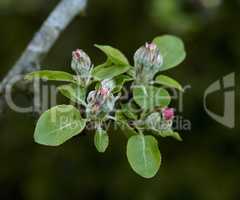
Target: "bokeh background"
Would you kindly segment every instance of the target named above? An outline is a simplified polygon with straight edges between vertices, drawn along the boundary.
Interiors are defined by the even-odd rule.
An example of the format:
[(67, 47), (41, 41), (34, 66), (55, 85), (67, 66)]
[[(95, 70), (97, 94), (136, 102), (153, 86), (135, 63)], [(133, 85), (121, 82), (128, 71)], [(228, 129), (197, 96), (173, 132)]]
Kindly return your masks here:
[[(102, 62), (105, 58), (98, 50), (94, 48), (93, 44), (109, 44), (122, 50), (132, 62), (132, 56), (136, 49), (146, 41), (150, 41), (156, 36), (164, 34), (174, 34), (180, 36), (185, 42), (187, 53), (187, 59), (183, 64), (166, 72), (184, 85), (191, 85), (191, 89), (187, 90), (184, 96), (184, 108), (181, 115), (192, 122), (191, 131), (182, 131), (183, 143), (170, 139), (159, 139), (159, 145), (163, 158), (162, 166), (157, 176), (149, 180), (141, 178), (132, 171), (125, 156), (126, 138), (117, 132), (111, 133), (111, 145), (105, 154), (98, 154), (93, 145), (93, 135), (88, 133), (83, 136), (78, 136), (58, 148), (45, 147), (34, 143), (32, 136), (38, 116), (34, 114), (25, 114), (17, 113), (9, 109), (0, 117), (0, 200), (44, 200), (79, 199), (118, 200), (127, 199), (150, 200), (240, 200), (239, 182), (240, 178), (240, 161), (239, 92), (240, 42), (240, 1), (226, 0), (90, 0), (84, 14), (79, 15), (63, 33), (42, 64), (44, 68), (70, 71), (71, 51), (78, 47), (86, 50), (96, 63)], [(49, 13), (59, 1), (53, 0), (0, 0), (0, 76), (1, 80), (17, 59)], [(211, 119), (203, 109), (203, 95), (208, 86), (215, 81), (231, 72), (235, 72), (236, 78), (236, 127), (232, 129), (227, 128)], [(220, 115), (223, 111), (223, 90), (211, 95), (208, 99), (208, 106)], [(18, 104), (26, 105), (32, 102), (31, 95), (21, 91), (16, 91), (15, 100)]]

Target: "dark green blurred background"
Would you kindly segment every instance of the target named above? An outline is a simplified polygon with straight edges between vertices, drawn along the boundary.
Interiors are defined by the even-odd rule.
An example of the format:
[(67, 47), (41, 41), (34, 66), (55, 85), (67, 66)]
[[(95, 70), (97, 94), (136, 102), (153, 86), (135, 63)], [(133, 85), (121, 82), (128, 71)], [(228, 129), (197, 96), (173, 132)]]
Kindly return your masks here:
[[(182, 132), (184, 141), (180, 143), (171, 139), (159, 139), (159, 144), (163, 159), (161, 168), (157, 176), (149, 180), (144, 179), (135, 174), (130, 168), (125, 155), (126, 140), (123, 135), (111, 133), (111, 145), (106, 153), (102, 155), (95, 150), (93, 143), (93, 135), (88, 133), (84, 136), (78, 136), (58, 148), (45, 147), (34, 143), (32, 137), (36, 121), (38, 117), (32, 114), (20, 114), (8, 109), (0, 119), (0, 200), (45, 200), (78, 199), (113, 199), (118, 200), (127, 199), (150, 200), (240, 200), (240, 166), (239, 89), (236, 88), (237, 101), (236, 114), (236, 128), (232, 129), (227, 128), (211, 119), (205, 112), (203, 106), (203, 93), (211, 83), (230, 73), (235, 71), (238, 85), (240, 58), (240, 1), (226, 0), (90, 0), (86, 12), (74, 20), (61, 36), (42, 64), (49, 69), (54, 69), (70, 71), (71, 51), (78, 47), (87, 51), (97, 64), (104, 60), (104, 56), (94, 48), (93, 44), (109, 44), (122, 50), (132, 62), (132, 56), (135, 50), (145, 42), (161, 34), (174, 34), (179, 36), (184, 40), (188, 55), (186, 61), (178, 67), (169, 71), (168, 74), (175, 78), (184, 85), (192, 85), (184, 96), (184, 109), (181, 115), (191, 120), (192, 126), (191, 131)], [(58, 1), (54, 0), (0, 0), (0, 76), (1, 80), (17, 59), (49, 13), (54, 7)], [(223, 94), (221, 91), (212, 95), (208, 100), (209, 107), (218, 113), (223, 112)], [(25, 105), (31, 101), (29, 94), (22, 92), (16, 92), (15, 99), (17, 103)]]

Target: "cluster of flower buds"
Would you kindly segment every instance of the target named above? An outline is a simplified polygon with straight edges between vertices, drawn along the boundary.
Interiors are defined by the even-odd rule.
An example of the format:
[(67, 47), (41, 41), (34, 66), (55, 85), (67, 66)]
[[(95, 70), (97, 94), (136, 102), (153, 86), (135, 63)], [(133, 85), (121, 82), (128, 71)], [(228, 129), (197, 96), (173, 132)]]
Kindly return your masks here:
[(145, 46), (143, 46), (137, 50), (134, 56), (134, 60), (137, 83), (147, 84), (148, 83), (153, 80), (154, 77), (157, 72), (159, 72), (163, 63), (163, 59), (159, 49), (156, 44), (152, 43), (146, 43)]
[(89, 80), (91, 76), (91, 70), (92, 66), (91, 61), (89, 57), (83, 50), (78, 49), (72, 52), (72, 60), (71, 67), (76, 73), (78, 77), (78, 79), (81, 83), (86, 84)]
[(145, 123), (148, 128), (156, 130), (167, 130), (171, 129), (174, 117), (174, 109), (172, 108), (164, 108), (160, 111), (162, 112), (156, 112), (152, 113), (146, 118)]
[(112, 90), (111, 85), (112, 87), (112, 82), (109, 80), (104, 80), (103, 82), (102, 80), (101, 87), (97, 90), (91, 91), (88, 96), (87, 98), (87, 102), (88, 104), (86, 112), (88, 117), (97, 119), (103, 118), (112, 111), (113, 111), (116, 99), (112, 93), (111, 92)]

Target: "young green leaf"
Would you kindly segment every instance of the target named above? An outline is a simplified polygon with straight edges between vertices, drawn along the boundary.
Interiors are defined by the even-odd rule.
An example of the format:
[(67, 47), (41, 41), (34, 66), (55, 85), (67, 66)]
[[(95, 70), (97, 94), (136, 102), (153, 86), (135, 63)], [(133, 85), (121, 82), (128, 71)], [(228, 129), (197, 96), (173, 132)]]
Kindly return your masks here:
[(127, 157), (130, 164), (132, 168), (136, 173), (145, 178), (151, 178), (155, 176), (158, 171), (160, 167), (161, 161), (161, 155), (158, 147), (158, 143), (156, 139), (152, 136), (136, 135), (137, 136), (133, 136), (128, 140), (127, 147)]
[(81, 116), (79, 110), (74, 107), (70, 105), (60, 105), (52, 108), (43, 113), (39, 119), (37, 123), (36, 128), (34, 134), (34, 138), (35, 142), (36, 142), (43, 145), (54, 146), (58, 146), (64, 143), (64, 142), (77, 135), (83, 130), (86, 124), (86, 120), (81, 118)]
[(106, 79), (112, 79), (112, 78), (117, 76), (126, 72), (130, 69), (131, 66), (127, 65), (111, 64), (110, 64), (107, 62), (103, 64), (96, 67), (92, 70), (92, 76), (96, 79), (100, 81)]
[(27, 74), (25, 77), (26, 80), (33, 80), (34, 78), (38, 78), (53, 81), (59, 81), (74, 82), (72, 83), (76, 82), (74, 77), (75, 76), (66, 72), (60, 71), (43, 70), (41, 71), (37, 71)]
[(182, 141), (182, 139), (180, 135), (178, 135), (180, 134), (171, 130), (162, 130), (164, 131), (160, 131), (158, 132), (160, 136), (165, 137), (172, 137), (177, 140), (180, 141)]
[(163, 65), (160, 71), (163, 71), (174, 67), (178, 65), (185, 59), (186, 55), (185, 49), (184, 48), (184, 44), (180, 38), (174, 36), (168, 35), (164, 35), (166, 36), (157, 37), (152, 41), (157, 45), (160, 50), (161, 54), (163, 57)]
[(122, 74), (123, 75), (120, 75), (114, 78), (115, 86), (114, 90), (113, 88), (113, 93), (117, 93), (120, 92), (125, 83), (133, 80), (134, 79), (130, 77), (130, 76)]
[(137, 133), (133, 128), (129, 126), (128, 121), (128, 120), (124, 114), (122, 110), (117, 110), (115, 115), (116, 117), (116, 122), (119, 128), (124, 134), (127, 138), (129, 138), (134, 135), (137, 135)]
[(124, 54), (119, 51), (119, 50), (114, 48), (110, 46), (98, 45), (94, 45), (98, 48), (104, 52), (107, 56), (107, 60), (105, 63), (95, 67), (92, 72), (92, 76), (97, 80), (110, 79), (114, 77), (124, 73), (128, 71), (131, 67), (127, 59), (124, 55)]
[(76, 103), (78, 103), (82, 105), (86, 106), (85, 100), (86, 96), (86, 89), (80, 86), (80, 85), (73, 84), (69, 84), (67, 85), (60, 86), (57, 88), (61, 93), (62, 95), (68, 98), (72, 101)]
[(108, 60), (109, 60), (113, 63), (117, 65), (129, 65), (129, 63), (127, 59), (122, 52), (121, 52), (117, 49), (110, 46), (104, 45), (95, 45), (95, 47), (96, 47), (104, 52), (107, 56)]
[(128, 75), (134, 78), (136, 77), (136, 75), (135, 68), (133, 67), (131, 67), (127, 72)]
[(140, 85), (138, 86), (134, 86), (133, 89), (133, 96), (134, 100), (139, 106), (145, 110), (152, 110), (156, 107), (165, 107), (169, 105), (171, 99), (168, 92), (164, 89), (155, 87), (153, 86), (148, 86)]
[(183, 92), (184, 91), (181, 85), (175, 80), (167, 76), (163, 75), (158, 75), (155, 80), (156, 82), (160, 84), (168, 87), (175, 88)]
[(94, 143), (96, 148), (100, 153), (104, 153), (106, 150), (109, 144), (109, 137), (106, 131), (105, 131), (101, 129), (102, 130), (97, 130), (94, 137)]
[(129, 102), (128, 104), (122, 104), (121, 107), (121, 111), (125, 116), (127, 118), (131, 120), (137, 120), (138, 117), (136, 113), (134, 113), (133, 109), (132, 111), (132, 106)]

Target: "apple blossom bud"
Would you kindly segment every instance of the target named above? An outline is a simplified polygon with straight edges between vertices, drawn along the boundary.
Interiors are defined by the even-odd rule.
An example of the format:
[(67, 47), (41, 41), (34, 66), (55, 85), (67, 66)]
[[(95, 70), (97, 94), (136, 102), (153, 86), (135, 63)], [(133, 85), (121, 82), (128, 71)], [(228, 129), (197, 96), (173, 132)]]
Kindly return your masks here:
[(89, 57), (83, 50), (78, 49), (72, 52), (72, 59), (71, 68), (75, 71), (78, 76), (79, 81), (85, 84), (90, 78), (91, 61)]
[(170, 121), (168, 120), (173, 120), (174, 116), (174, 109), (172, 108), (164, 108), (162, 111), (162, 115), (165, 120)]
[(105, 96), (109, 93), (109, 89), (107, 88), (100, 88), (99, 93), (100, 91), (100, 95)]
[(111, 92), (111, 91), (109, 88), (105, 87), (101, 87), (100, 89), (96, 90), (90, 92), (87, 98), (88, 105), (87, 108), (86, 113), (87, 111), (87, 116), (91, 118), (102, 118), (104, 117), (112, 111), (113, 111), (116, 99), (115, 98)]
[(145, 47), (151, 51), (155, 51), (157, 48), (156, 44), (152, 43), (147, 43), (146, 42)]
[(163, 59), (159, 49), (156, 44), (152, 43), (146, 43), (145, 46), (143, 46), (137, 50), (134, 56), (134, 60), (136, 73), (137, 82), (142, 83), (148, 83), (148, 82), (153, 80), (155, 74), (160, 71), (161, 67), (163, 63)]
[[(163, 110), (162, 113), (156, 112), (152, 113), (148, 116), (146, 117), (145, 122), (145, 127), (148, 129), (150, 129), (158, 132), (162, 131), (166, 131), (171, 130), (173, 122), (172, 119), (173, 121), (174, 116), (174, 112), (172, 108), (167, 108)], [(161, 116), (162, 114), (162, 118)]]
[(73, 50), (72, 55), (73, 59), (78, 60), (80, 60), (81, 56), (81, 51), (82, 50), (78, 49), (74, 51)]
[[(73, 61), (78, 63), (81, 67), (89, 69), (91, 66), (91, 61), (89, 57), (83, 50), (79, 49), (78, 49), (74, 51), (73, 50), (72, 55)], [(71, 66), (75, 69), (72, 70), (76, 70), (75, 71), (79, 69), (74, 68), (78, 66)]]

